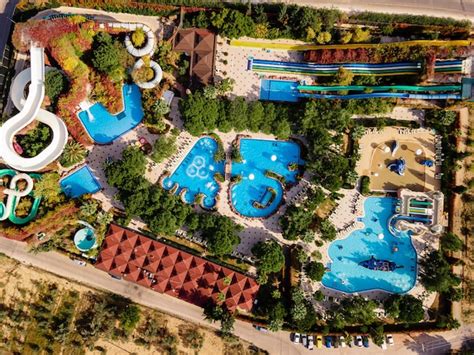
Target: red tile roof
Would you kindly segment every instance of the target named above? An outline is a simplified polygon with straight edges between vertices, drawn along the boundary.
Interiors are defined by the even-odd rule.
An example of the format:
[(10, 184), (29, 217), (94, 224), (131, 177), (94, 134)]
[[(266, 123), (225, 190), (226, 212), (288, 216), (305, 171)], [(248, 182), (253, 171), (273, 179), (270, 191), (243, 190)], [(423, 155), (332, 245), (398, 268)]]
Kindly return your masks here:
[(202, 307), (210, 298), (218, 303), (222, 301), (232, 312), (237, 308), (247, 311), (251, 310), (259, 285), (253, 279), (224, 267), (144, 236), (134, 231), (115, 225), (111, 224), (96, 263), (97, 268), (154, 290), (161, 293), (165, 293)]

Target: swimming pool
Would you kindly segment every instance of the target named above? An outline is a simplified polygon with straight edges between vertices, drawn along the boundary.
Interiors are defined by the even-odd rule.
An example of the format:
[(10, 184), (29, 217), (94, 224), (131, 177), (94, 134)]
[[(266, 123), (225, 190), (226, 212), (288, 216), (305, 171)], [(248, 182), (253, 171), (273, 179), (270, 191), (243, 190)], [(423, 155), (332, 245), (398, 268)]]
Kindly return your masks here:
[(103, 144), (108, 144), (135, 127), (142, 121), (144, 115), (141, 102), (141, 94), (139, 88), (134, 84), (125, 84), (122, 89), (124, 107), (123, 111), (115, 115), (110, 114), (105, 107), (100, 103), (96, 103), (87, 110), (79, 112), (78, 116), (90, 136), (96, 143)]
[(76, 198), (81, 196), (85, 194), (91, 194), (99, 191), (102, 187), (88, 166), (84, 164), (84, 166), (72, 173), (63, 178), (60, 182), (61, 188), (66, 195), (71, 198)]
[[(324, 286), (344, 292), (350, 293), (374, 290), (382, 290), (392, 293), (405, 293), (414, 287), (417, 275), (417, 255), (408, 232), (400, 232), (395, 236), (391, 234), (388, 228), (388, 221), (395, 212), (396, 199), (388, 197), (368, 197), (364, 204), (365, 216), (361, 219), (365, 225), (363, 229), (353, 231), (346, 239), (333, 241), (330, 246), (328, 252), (331, 259), (330, 270), (324, 274), (322, 281)], [(378, 271), (370, 270), (358, 264), (362, 261), (370, 259), (373, 255), (377, 259), (395, 262), (398, 267), (392, 271)]]
[(276, 101), (291, 102), (299, 102), (299, 91), (297, 90), (298, 82), (294, 81), (277, 80), (267, 79), (261, 79), (260, 98), (262, 100)]
[(273, 213), (278, 207), (283, 197), (284, 187), (277, 179), (266, 176), (267, 171), (280, 175), (288, 183), (296, 183), (297, 170), (289, 170), (289, 164), (295, 163), (299, 165), (303, 163), (300, 158), (300, 147), (296, 142), (286, 141), (263, 140), (253, 139), (240, 139), (240, 151), (242, 158), (242, 163), (233, 162), (231, 172), (233, 177), (241, 176), (241, 180), (233, 185), (231, 189), (231, 202), (236, 211), (242, 215), (249, 217), (255, 217), (259, 218), (266, 217)]
[(96, 238), (95, 234), (93, 230), (87, 227), (83, 228), (76, 232), (74, 239), (75, 246), (81, 251), (86, 252), (93, 248), (95, 246), (96, 242)]
[[(218, 194), (220, 187), (214, 176), (217, 173), (224, 175), (224, 161), (216, 162), (213, 157), (217, 150), (217, 142), (210, 137), (204, 137), (198, 140), (174, 172), (168, 177), (163, 180), (162, 184), (165, 189), (171, 190), (177, 183), (178, 187), (175, 193), (179, 194), (183, 193), (182, 197), (185, 202), (190, 204), (194, 203), (197, 195), (203, 194), (202, 206), (209, 209), (214, 207), (216, 203), (216, 195)], [(181, 190), (185, 189), (184, 194)]]

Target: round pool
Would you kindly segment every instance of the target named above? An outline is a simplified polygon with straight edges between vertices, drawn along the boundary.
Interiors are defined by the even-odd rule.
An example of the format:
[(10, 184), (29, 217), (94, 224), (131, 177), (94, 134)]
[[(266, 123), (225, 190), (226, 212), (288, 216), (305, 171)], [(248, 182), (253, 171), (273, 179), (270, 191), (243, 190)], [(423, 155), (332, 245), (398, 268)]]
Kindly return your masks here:
[(82, 229), (81, 229), (75, 234), (74, 239), (75, 246), (81, 251), (86, 252), (93, 248), (95, 245), (96, 241), (96, 237), (93, 230), (87, 227)]

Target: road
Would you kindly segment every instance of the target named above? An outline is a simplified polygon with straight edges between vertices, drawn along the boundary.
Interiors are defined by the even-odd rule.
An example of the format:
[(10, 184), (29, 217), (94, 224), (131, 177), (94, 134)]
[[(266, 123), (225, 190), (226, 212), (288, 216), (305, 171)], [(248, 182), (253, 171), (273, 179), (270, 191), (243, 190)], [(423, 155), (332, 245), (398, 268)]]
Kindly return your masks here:
[(4, 49), (7, 42), (10, 31), (11, 25), (12, 23), (10, 19), (14, 12), (15, 7), (19, 0), (0, 0), (0, 58), (3, 54)]
[[(0, 252), (25, 264), (39, 268), (68, 279), (82, 283), (96, 289), (108, 291), (124, 296), (139, 304), (165, 312), (174, 316), (206, 326), (218, 327), (214, 324), (210, 324), (203, 319), (201, 308), (169, 296), (161, 294), (126, 281), (113, 279), (108, 274), (89, 265), (81, 267), (64, 255), (56, 252), (34, 254), (28, 252), (26, 244), (0, 237)], [(420, 353), (423, 346), (427, 354), (439, 354), (441, 350), (449, 349), (450, 344), (457, 346), (467, 339), (473, 339), (473, 329), (469, 327), (452, 332), (446, 332), (441, 334), (395, 335), (395, 345), (383, 352), (389, 354), (409, 354)], [(300, 354), (309, 354), (313, 353), (300, 346), (291, 343), (288, 332), (264, 333), (256, 331), (250, 324), (240, 321), (236, 321), (234, 334), (273, 354), (287, 355)], [(357, 348), (347, 349), (325, 349), (319, 352), (330, 354), (359, 354), (361, 350)], [(364, 349), (365, 354), (381, 354), (381, 349), (372, 345), (369, 349)]]
[[(368, 11), (404, 14), (422, 15), (440, 17), (451, 17), (457, 19), (468, 19), (474, 22), (474, 0), (379, 0), (335, 0), (331, 1), (323, 0), (281, 0), (281, 2), (318, 7), (334, 7), (347, 12), (358, 11)], [(271, 2), (267, 0), (253, 0), (252, 2), (256, 3)]]

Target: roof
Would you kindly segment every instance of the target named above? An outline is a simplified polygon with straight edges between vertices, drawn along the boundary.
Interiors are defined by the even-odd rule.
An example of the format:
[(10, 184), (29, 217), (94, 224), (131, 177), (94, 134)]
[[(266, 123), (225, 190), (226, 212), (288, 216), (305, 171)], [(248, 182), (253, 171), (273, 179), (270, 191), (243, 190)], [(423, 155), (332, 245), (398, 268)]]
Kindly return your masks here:
[(197, 305), (202, 306), (211, 299), (218, 303), (223, 302), (231, 312), (238, 308), (250, 312), (259, 287), (255, 280), (244, 275), (168, 245), (151, 239), (135, 231), (111, 223), (100, 252), (95, 267), (110, 274), (138, 284), (160, 293), (165, 293)]
[(184, 52), (190, 55), (190, 75), (202, 83), (207, 84), (211, 82), (214, 74), (215, 41), (215, 34), (207, 29), (200, 29), (193, 28), (189, 29), (180, 29), (174, 39), (174, 50), (178, 52)]

